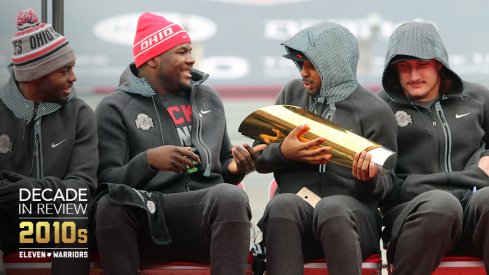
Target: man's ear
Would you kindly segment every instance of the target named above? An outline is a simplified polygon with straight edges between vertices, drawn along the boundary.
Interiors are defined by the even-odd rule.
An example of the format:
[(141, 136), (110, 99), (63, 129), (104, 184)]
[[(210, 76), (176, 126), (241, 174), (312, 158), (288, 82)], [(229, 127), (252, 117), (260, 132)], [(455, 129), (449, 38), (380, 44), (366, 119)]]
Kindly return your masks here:
[(157, 66), (158, 62), (157, 57), (153, 57), (155, 58), (152, 58), (146, 61), (146, 63), (149, 67), (154, 68)]

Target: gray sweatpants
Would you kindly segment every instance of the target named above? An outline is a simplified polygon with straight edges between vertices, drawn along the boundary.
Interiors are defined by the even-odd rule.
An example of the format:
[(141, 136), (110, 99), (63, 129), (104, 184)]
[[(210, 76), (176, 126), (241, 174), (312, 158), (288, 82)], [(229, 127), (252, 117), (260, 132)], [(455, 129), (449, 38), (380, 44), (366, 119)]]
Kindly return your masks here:
[(336, 275), (357, 275), (361, 274), (362, 259), (380, 251), (380, 234), (381, 220), (379, 212), (369, 208), (354, 198), (347, 196), (337, 195), (324, 198), (313, 208), (301, 198), (294, 194), (277, 194), (268, 204), (260, 224), (264, 234), (267, 258), (267, 274), (276, 275), (296, 275), (303, 274), (303, 267), (304, 261), (325, 257), (327, 262), (329, 274)]
[(457, 198), (448, 192), (440, 190), (430, 191), (422, 194), (401, 206), (402, 212), (397, 209), (387, 212), (384, 218), (387, 231), (392, 231), (392, 236), (389, 242), (387, 250), (388, 261), (394, 264), (394, 270), (393, 275), (429, 275), (437, 268), (444, 256), (450, 253), (471, 256), (483, 257), (487, 273), (489, 274), (489, 188), (485, 187), (472, 194), (464, 209)]
[(96, 223), (97, 248), (106, 274), (122, 275), (137, 274), (140, 264), (146, 264), (164, 261), (191, 261), (205, 263), (211, 263), (212, 275), (244, 275), (250, 240), (250, 225), (251, 213), (246, 193), (234, 185), (228, 184), (220, 184), (209, 188), (196, 191), (164, 195), (162, 208), (172, 241), (169, 245), (157, 245), (151, 237), (145, 212), (135, 207), (117, 205), (109, 201), (106, 196), (101, 198), (97, 205), (95, 217)]

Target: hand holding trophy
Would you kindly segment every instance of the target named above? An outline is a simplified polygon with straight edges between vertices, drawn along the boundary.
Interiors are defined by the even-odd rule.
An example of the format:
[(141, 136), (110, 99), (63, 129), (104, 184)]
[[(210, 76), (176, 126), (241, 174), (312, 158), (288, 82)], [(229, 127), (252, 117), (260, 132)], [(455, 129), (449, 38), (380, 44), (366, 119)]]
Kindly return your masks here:
[(295, 128), (299, 125), (306, 124), (311, 128), (301, 136), (307, 141), (323, 137), (327, 139), (319, 146), (329, 146), (332, 157), (328, 162), (351, 168), (355, 154), (364, 151), (368, 151), (372, 156), (372, 160), (379, 168), (392, 169), (395, 162), (395, 153), (379, 144), (369, 140), (343, 128), (327, 119), (318, 116), (311, 112), (299, 107), (290, 105), (271, 105), (259, 109), (247, 116), (240, 125), (238, 131), (244, 135), (256, 140), (266, 143), (280, 142)]

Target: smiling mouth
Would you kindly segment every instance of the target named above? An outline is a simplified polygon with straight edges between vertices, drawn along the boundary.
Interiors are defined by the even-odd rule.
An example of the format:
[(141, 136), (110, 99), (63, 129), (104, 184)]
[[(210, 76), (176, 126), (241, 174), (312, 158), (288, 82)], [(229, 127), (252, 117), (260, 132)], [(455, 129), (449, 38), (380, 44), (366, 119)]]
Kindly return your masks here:
[(186, 77), (191, 78), (192, 77), (191, 72), (191, 70), (187, 70), (185, 69), (183, 70), (182, 71), (182, 72)]
[(70, 86), (64, 89), (63, 90), (64, 93), (66, 94), (70, 94), (72, 91), (72, 86)]

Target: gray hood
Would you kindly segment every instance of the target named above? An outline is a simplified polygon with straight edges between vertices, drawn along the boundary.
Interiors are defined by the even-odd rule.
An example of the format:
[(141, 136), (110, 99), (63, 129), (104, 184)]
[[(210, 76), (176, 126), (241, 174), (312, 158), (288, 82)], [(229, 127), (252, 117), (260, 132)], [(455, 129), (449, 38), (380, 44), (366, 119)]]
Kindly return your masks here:
[[(150, 84), (143, 78), (137, 77), (138, 73), (138, 69), (136, 68), (135, 63), (131, 63), (123, 72), (120, 77), (119, 81), (119, 85), (118, 89), (125, 92), (134, 94), (138, 94), (147, 97), (153, 97), (156, 93), (152, 88)], [(192, 68), (191, 73), (192, 76), (191, 81), (191, 87), (202, 83), (208, 79), (209, 75), (203, 72), (196, 69)]]
[[(29, 121), (33, 119), (36, 120), (42, 117), (57, 111), (64, 106), (60, 103), (52, 102), (42, 102), (36, 107), (34, 102), (25, 98), (21, 92), (18, 88), (12, 64), (10, 64), (8, 68), (10, 75), (9, 81), (5, 85), (5, 92), (0, 94), (0, 98), (4, 103), (14, 114), (17, 118)], [(70, 101), (76, 97), (76, 91), (73, 85), (72, 87), (72, 91), (68, 97), (66, 103)]]
[(461, 93), (463, 86), (461, 78), (454, 72), (450, 69), (447, 51), (438, 32), (433, 24), (424, 22), (411, 22), (403, 24), (396, 29), (391, 36), (388, 47), (382, 79), (382, 83), (386, 93), (393, 99), (397, 101), (403, 101), (407, 100), (404, 95), (400, 86), (398, 75), (392, 63), (400, 58), (404, 58), (435, 59), (442, 63), (444, 67), (442, 70), (442, 80), (441, 93), (447, 96)]
[[(322, 85), (320, 92), (316, 97), (313, 104), (325, 102), (329, 104), (333, 104), (346, 98), (357, 88), (358, 84), (356, 76), (357, 66), (359, 58), (359, 52), (357, 40), (346, 28), (338, 24), (330, 22), (322, 22), (311, 26), (299, 32), (291, 38), (282, 43), (288, 53), (292, 49), (303, 53), (314, 66), (321, 77)], [(300, 70), (301, 66), (298, 62), (294, 61)]]

